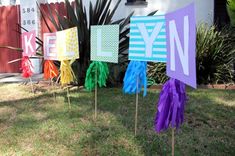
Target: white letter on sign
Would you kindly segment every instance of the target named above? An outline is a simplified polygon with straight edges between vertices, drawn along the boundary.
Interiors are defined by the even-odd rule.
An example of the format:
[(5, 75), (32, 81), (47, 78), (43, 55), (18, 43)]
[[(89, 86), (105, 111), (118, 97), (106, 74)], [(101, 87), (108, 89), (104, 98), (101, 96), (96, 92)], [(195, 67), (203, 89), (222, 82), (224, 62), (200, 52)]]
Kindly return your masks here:
[(186, 16), (184, 18), (184, 50), (183, 50), (176, 27), (175, 21), (173, 20), (169, 22), (169, 26), (170, 44), (170, 54), (171, 52), (170, 58), (171, 62), (170, 63), (170, 69), (173, 71), (175, 71), (175, 54), (176, 52), (175, 47), (175, 43), (176, 41), (176, 45), (180, 60), (183, 70), (184, 74), (188, 76), (189, 74), (189, 38), (189, 18), (190, 17)]
[(102, 33), (101, 29), (97, 29), (97, 56), (110, 57), (112, 57), (112, 52), (107, 52), (106, 50), (106, 52), (102, 50)]
[[(34, 34), (30, 34), (30, 36), (28, 40), (27, 36), (28, 35), (24, 36), (24, 41), (26, 50), (25, 53), (28, 54), (31, 52), (35, 51), (34, 50), (32, 46), (31, 42), (33, 35)], [(29, 50), (30, 47), (30, 52)]]
[[(56, 36), (47, 36), (46, 39), (46, 52), (47, 56), (52, 57), (56, 57), (57, 55), (55, 50), (56, 46), (55, 42), (56, 40)], [(51, 41), (53, 42), (50, 42)]]
[(141, 23), (137, 24), (138, 27), (142, 36), (143, 36), (143, 38), (146, 44), (146, 57), (152, 57), (152, 54), (153, 44), (160, 31), (164, 24), (163, 22), (158, 22), (160, 23), (157, 23), (151, 35), (149, 37), (148, 32), (146, 28), (144, 23)]

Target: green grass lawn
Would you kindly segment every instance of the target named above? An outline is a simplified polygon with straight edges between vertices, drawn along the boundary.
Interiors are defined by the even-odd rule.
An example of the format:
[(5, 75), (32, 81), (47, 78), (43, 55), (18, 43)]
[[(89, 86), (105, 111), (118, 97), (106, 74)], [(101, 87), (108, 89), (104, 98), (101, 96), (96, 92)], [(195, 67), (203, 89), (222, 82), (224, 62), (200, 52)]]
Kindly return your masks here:
[[(54, 155), (103, 156), (118, 155), (122, 156), (143, 155), (149, 156), (164, 155), (171, 155), (171, 130), (161, 134), (154, 133), (154, 120), (156, 108), (156, 103), (159, 97), (159, 91), (150, 91), (146, 97), (139, 96), (139, 116), (138, 135), (134, 137), (135, 95), (124, 95), (120, 89), (115, 88), (98, 90), (98, 118), (96, 122), (93, 118), (94, 110), (94, 93), (90, 93), (82, 90), (74, 89), (70, 92), (71, 100), (71, 111), (69, 108), (65, 91), (57, 89), (57, 97), (54, 101), (52, 90), (37, 86), (37, 93), (33, 95), (30, 87), (18, 84), (0, 84), (0, 155)], [(176, 134), (175, 139), (175, 155), (183, 156), (204, 155), (220, 156), (235, 155), (235, 91), (213, 90), (198, 89), (198, 90), (188, 90), (189, 101), (186, 107), (185, 116), (185, 122), (181, 128)]]

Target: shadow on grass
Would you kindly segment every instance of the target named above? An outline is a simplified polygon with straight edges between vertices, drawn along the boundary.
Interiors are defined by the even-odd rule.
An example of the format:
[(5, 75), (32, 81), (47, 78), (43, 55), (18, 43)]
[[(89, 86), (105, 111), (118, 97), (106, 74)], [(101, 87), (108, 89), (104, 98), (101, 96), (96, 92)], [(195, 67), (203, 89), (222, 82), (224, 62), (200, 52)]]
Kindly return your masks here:
[[(32, 133), (36, 131), (48, 120), (52, 121), (55, 120), (61, 124), (65, 124), (65, 131), (71, 131), (65, 135), (67, 139), (73, 136), (74, 132), (83, 133), (78, 140), (74, 140), (71, 144), (61, 140), (65, 137), (60, 138), (63, 145), (64, 143), (68, 149), (76, 153), (83, 155), (169, 155), (171, 151), (171, 132), (169, 129), (166, 133), (156, 134), (153, 126), (156, 109), (156, 103), (159, 97), (159, 92), (150, 92), (144, 98), (140, 95), (139, 101), (138, 134), (134, 137), (135, 95), (125, 95), (118, 89), (98, 89), (98, 118), (95, 122), (93, 118), (94, 106), (94, 98), (93, 93), (89, 93), (75, 90), (70, 92), (72, 109), (69, 110), (67, 101), (66, 92), (57, 92), (57, 102), (53, 102), (53, 95), (46, 93), (35, 97), (7, 102), (0, 102), (0, 107), (10, 107), (14, 109), (16, 114), (9, 113), (9, 116), (16, 115), (16, 119), (1, 118), (0, 122), (16, 129), (15, 133), (20, 132), (23, 136), (30, 132)], [(232, 155), (235, 151), (235, 104), (228, 105), (235, 101), (235, 93), (231, 91), (203, 90), (190, 91), (189, 92), (189, 101), (186, 107), (185, 116), (185, 122), (181, 128), (176, 134), (175, 155)], [(36, 118), (31, 115), (39, 114)], [(57, 124), (56, 121), (51, 124)]]
[[(235, 151), (235, 134), (234, 130), (235, 118), (235, 104), (229, 107), (229, 103), (235, 101), (235, 93), (232, 91), (208, 90), (199, 90), (197, 91), (189, 91), (189, 101), (186, 107), (185, 116), (185, 123), (178, 132), (176, 136), (176, 155), (232, 155)], [(139, 105), (138, 128), (138, 134), (136, 138), (134, 138), (135, 143), (138, 143), (139, 150), (136, 153), (147, 155), (166, 155), (170, 154), (171, 148), (171, 132), (170, 130), (165, 133), (159, 134), (155, 134), (153, 125), (156, 109), (156, 104), (159, 94), (157, 93), (148, 93), (148, 96), (144, 98), (140, 96)], [(114, 115), (115, 117), (133, 137), (134, 129), (135, 103), (135, 96), (131, 95), (123, 95), (118, 89), (103, 89), (98, 92), (99, 95), (98, 104), (99, 113), (108, 112)], [(108, 137), (104, 137), (99, 132), (95, 132), (91, 135), (89, 140), (94, 140), (98, 143), (104, 143)], [(113, 128), (114, 134), (118, 134), (119, 130)], [(102, 124), (97, 126), (101, 130), (103, 129)], [(112, 149), (107, 142), (107, 149)]]

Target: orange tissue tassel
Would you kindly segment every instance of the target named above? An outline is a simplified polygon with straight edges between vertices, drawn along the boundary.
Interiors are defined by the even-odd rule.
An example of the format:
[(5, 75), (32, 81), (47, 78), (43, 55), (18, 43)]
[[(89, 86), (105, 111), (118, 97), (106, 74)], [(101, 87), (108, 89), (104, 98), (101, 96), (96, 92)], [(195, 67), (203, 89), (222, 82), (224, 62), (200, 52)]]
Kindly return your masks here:
[(59, 72), (57, 68), (53, 62), (54, 61), (49, 60), (45, 60), (44, 65), (44, 79), (47, 79), (45, 80), (50, 79), (51, 79), (58, 76), (59, 74)]

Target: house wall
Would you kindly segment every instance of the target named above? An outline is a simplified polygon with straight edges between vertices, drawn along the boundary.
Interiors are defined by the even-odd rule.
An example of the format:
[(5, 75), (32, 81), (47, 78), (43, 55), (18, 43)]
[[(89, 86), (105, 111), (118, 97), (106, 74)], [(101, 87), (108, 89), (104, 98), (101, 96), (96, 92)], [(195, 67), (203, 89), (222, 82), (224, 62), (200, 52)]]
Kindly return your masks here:
[[(20, 22), (19, 14), (18, 9), (19, 11), (19, 6), (3, 6), (5, 7), (0, 7), (0, 24), (1, 22), (0, 31), (0, 45), (3, 46), (21, 47), (20, 40), (20, 34), (16, 31), (14, 30), (18, 30), (18, 27), (16, 23), (18, 23), (19, 20)], [(7, 73), (5, 72), (12, 73), (16, 73), (20, 72), (20, 68), (21, 62), (18, 61), (13, 63), (7, 63), (10, 61), (18, 59), (22, 57), (22, 53), (18, 52), (17, 51), (5, 48), (0, 48), (0, 73)]]
[[(214, 0), (145, 0), (148, 2), (148, 6), (125, 6), (126, 0), (121, 0), (121, 3), (116, 14), (115, 13), (114, 19), (120, 19), (120, 18), (128, 16), (132, 11), (135, 11), (135, 15), (146, 15), (152, 11), (157, 10), (158, 10), (158, 14), (164, 14), (168, 12), (170, 12), (185, 6), (186, 5), (192, 2), (195, 2), (196, 8), (196, 15), (197, 23), (201, 23), (203, 22), (208, 24), (211, 25), (213, 24), (214, 14)], [(39, 0), (37, 1), (52, 3), (58, 2), (62, 2), (65, 0)], [(97, 0), (83, 0), (84, 5), (88, 8), (89, 4), (90, 1), (94, 4)], [(9, 5), (11, 1), (12, 0), (2, 0), (3, 5)], [(113, 0), (112, 5), (113, 6), (115, 5), (118, 0)], [(20, 0), (15, 0), (17, 5), (19, 1)], [(74, 0), (70, 0), (68, 1), (72, 1)]]
[[(148, 4), (147, 6), (125, 6), (126, 0), (122, 0), (117, 12), (115, 15), (114, 19), (120, 19), (120, 18), (128, 16), (132, 11), (135, 11), (135, 15), (146, 15), (151, 12), (155, 10), (158, 10), (157, 14), (164, 14), (168, 12), (170, 12), (183, 7), (192, 2), (195, 2), (196, 8), (196, 15), (197, 23), (201, 23), (202, 22), (206, 23), (210, 25), (213, 24), (214, 14), (214, 0), (145, 0), (149, 3)], [(89, 6), (89, 2), (90, 1), (87, 0), (83, 1), (85, 6)], [(118, 0), (113, 0), (112, 6), (116, 6), (115, 5)], [(91, 0), (93, 4), (94, 2), (95, 4), (96, 0)]]
[[(114, 20), (126, 17), (133, 11), (135, 11), (135, 15), (146, 15), (151, 12), (155, 10), (158, 10), (157, 14), (164, 14), (178, 9), (183, 7), (192, 2), (195, 2), (196, 8), (196, 16), (197, 24), (202, 23), (202, 22), (211, 25), (213, 24), (214, 14), (214, 0), (145, 0), (149, 3), (148, 4), (147, 6), (126, 6), (125, 4), (127, 0), (121, 0), (121, 3), (114, 17)], [(88, 10), (89, 6), (90, 1), (94, 4), (97, 0), (83, 0), (83, 2)], [(39, 0), (42, 2), (54, 3), (57, 2), (62, 2), (65, 0)], [(118, 0), (113, 0), (112, 4), (113, 8)], [(72, 2), (74, 0), (68, 0)]]

